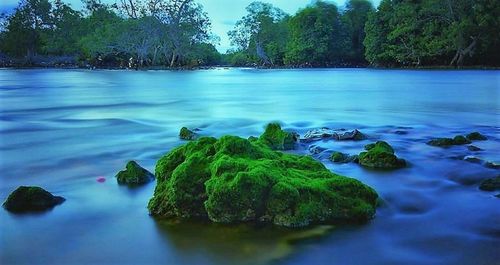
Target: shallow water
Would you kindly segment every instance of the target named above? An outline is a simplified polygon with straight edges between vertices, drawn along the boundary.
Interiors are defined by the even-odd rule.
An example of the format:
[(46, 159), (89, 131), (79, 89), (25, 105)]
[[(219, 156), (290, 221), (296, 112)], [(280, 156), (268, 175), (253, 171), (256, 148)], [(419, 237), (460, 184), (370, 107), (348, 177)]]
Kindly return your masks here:
[[(498, 175), (500, 171), (457, 159), (461, 156), (472, 154), (488, 161), (500, 162), (500, 71), (427, 71), (354, 69), (294, 70), (216, 69), (184, 72), (152, 71), (18, 70), (0, 70), (0, 199), (4, 200), (18, 185), (39, 185), (67, 199), (65, 203), (44, 214), (14, 215), (0, 209), (0, 264), (344, 264), (498, 264), (500, 236), (500, 201), (493, 192), (481, 192), (477, 187), (480, 180)], [(182, 142), (176, 137), (180, 126), (200, 128), (203, 135), (218, 136), (229, 134), (242, 136), (259, 135), (269, 121), (280, 121), (286, 129), (298, 131), (302, 135), (309, 129), (321, 127), (359, 129), (370, 136), (369, 140), (354, 142), (321, 141), (313, 143), (328, 149), (315, 157), (337, 173), (356, 178), (375, 188), (383, 200), (374, 220), (363, 226), (318, 227), (296, 231), (275, 227), (259, 227), (244, 225), (229, 226), (189, 222), (157, 221), (148, 216), (146, 206), (156, 184), (134, 189), (117, 186), (114, 176), (131, 158), (152, 171), (157, 158)], [(332, 149), (353, 154), (360, 152), (365, 144), (378, 139), (386, 140), (394, 146), (398, 155), (410, 161), (410, 167), (395, 171), (375, 171), (362, 168), (355, 164), (332, 164), (327, 158)], [(424, 143), (432, 137), (447, 137), (478, 130), (489, 137), (488, 141), (474, 142), (484, 151), (472, 152), (461, 146), (444, 149), (429, 146)], [(303, 144), (294, 153), (308, 154), (308, 146)], [(108, 178), (104, 184), (95, 181), (100, 175)]]

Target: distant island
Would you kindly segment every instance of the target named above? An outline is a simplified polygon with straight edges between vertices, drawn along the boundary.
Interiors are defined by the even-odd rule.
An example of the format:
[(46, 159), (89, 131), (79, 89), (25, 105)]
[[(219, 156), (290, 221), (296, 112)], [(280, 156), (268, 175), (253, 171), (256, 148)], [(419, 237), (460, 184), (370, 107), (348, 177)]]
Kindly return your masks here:
[(340, 67), (407, 67), (411, 68), (428, 67), (500, 67), (500, 4), (495, 0), (447, 0), (399, 1), (383, 0), (376, 9), (368, 0), (349, 0), (342, 8), (326, 1), (316, 1), (291, 15), (270, 4), (262, 2), (253, 2), (246, 8), (247, 12), (228, 33), (233, 49), (222, 54), (214, 47), (219, 38), (211, 32), (211, 22), (202, 5), (193, 0), (157, 0), (153, 1), (123, 0), (111, 5), (95, 0), (83, 0), (85, 8), (81, 11), (75, 10), (61, 0), (22, 0), (12, 12), (1, 15), (0, 38), (0, 67), (57, 67), (157, 69), (188, 69), (220, 65), (275, 68)]

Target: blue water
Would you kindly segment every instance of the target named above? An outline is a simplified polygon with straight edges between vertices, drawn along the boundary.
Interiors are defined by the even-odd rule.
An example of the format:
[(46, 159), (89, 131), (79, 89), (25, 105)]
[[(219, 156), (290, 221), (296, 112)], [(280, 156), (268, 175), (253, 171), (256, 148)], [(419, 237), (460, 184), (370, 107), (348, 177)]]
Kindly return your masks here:
[[(0, 264), (390, 264), (498, 264), (500, 236), (500, 199), (477, 188), (481, 180), (499, 175), (500, 171), (457, 159), (465, 155), (474, 155), (486, 161), (500, 162), (500, 71), (432, 71), (349, 69), (289, 70), (215, 69), (194, 71), (0, 70), (0, 201), (19, 185), (38, 185), (67, 199), (65, 203), (44, 214), (14, 215), (0, 209)], [(243, 136), (260, 135), (267, 122), (280, 121), (284, 128), (304, 134), (307, 130), (320, 127), (359, 129), (371, 138), (360, 142), (342, 142), (324, 141), (314, 143), (328, 150), (315, 156), (334, 172), (356, 178), (375, 188), (383, 201), (373, 222), (360, 226), (316, 227), (308, 230), (294, 231), (276, 227), (230, 226), (184, 222), (157, 221), (149, 217), (146, 206), (156, 183), (133, 189), (117, 186), (114, 176), (131, 158), (152, 171), (157, 159), (182, 142), (176, 137), (181, 126), (201, 129), (201, 134), (218, 137), (227, 134)], [(397, 155), (411, 162), (408, 168), (387, 172), (367, 170), (355, 164), (332, 164), (327, 158), (332, 149), (353, 154), (361, 152), (363, 145), (376, 140), (385, 140), (394, 145)], [(484, 151), (472, 152), (461, 146), (444, 149), (429, 146), (424, 143), (434, 137), (447, 137), (480, 130), (489, 140), (473, 143)], [(303, 144), (294, 153), (309, 155), (308, 146)], [(100, 175), (108, 178), (104, 184), (95, 181)], [(307, 237), (318, 230), (323, 231), (321, 236)]]

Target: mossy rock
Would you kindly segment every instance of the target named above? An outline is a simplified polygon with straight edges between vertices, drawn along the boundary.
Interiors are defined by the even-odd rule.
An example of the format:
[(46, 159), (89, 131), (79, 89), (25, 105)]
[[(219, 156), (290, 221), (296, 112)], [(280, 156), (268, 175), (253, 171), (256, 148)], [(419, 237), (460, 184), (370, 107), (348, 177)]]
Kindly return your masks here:
[(469, 144), (472, 142), (465, 137), (461, 135), (460, 135), (453, 137), (453, 144), (456, 145), (460, 145)]
[(478, 132), (473, 132), (468, 134), (467, 133), (466, 137), (468, 140), (473, 141), (480, 141), (487, 140), (487, 137)]
[[(373, 189), (354, 179), (334, 174), (319, 162), (308, 156), (300, 156), (274, 151), (269, 147), (269, 138), (265, 137), (253, 141), (233, 136), (225, 136), (219, 139), (204, 137), (174, 149), (158, 161), (156, 167), (157, 186), (148, 206), (151, 215), (166, 218), (199, 218), (221, 223), (254, 222), (266, 222), (289, 227), (301, 227), (317, 223), (362, 222), (369, 220), (374, 214), (378, 195)], [(281, 135), (279, 143), (284, 143)]]
[(121, 171), (116, 175), (117, 181), (119, 184), (133, 186), (142, 185), (149, 182), (154, 179), (154, 175), (147, 170), (143, 168), (138, 164), (134, 161), (129, 161), (126, 166), (126, 169)]
[(38, 211), (42, 211), (50, 209), (62, 203), (66, 200), (60, 196), (55, 196), (50, 193), (42, 188), (34, 186), (20, 186), (8, 196), (7, 200), (3, 203), (3, 207), (7, 210), (13, 212), (23, 212)]
[(356, 155), (351, 155), (336, 151), (332, 153), (330, 157), (330, 160), (335, 163), (346, 163), (355, 162), (358, 160), (358, 156)]
[(365, 146), (365, 152), (361, 152), (358, 158), (361, 165), (366, 167), (378, 169), (395, 169), (402, 168), (406, 166), (406, 161), (403, 159), (401, 159), (394, 155), (394, 149), (387, 142), (383, 141), (378, 141), (375, 143), (369, 144)]
[(500, 176), (498, 176), (496, 177), (487, 179), (481, 182), (479, 189), (486, 191), (495, 191), (500, 190)]
[(466, 135), (468, 136), (458, 135), (453, 138), (440, 138), (432, 139), (431, 141), (427, 142), (428, 145), (440, 147), (448, 147), (454, 145), (461, 145), (470, 144), (472, 140), (473, 141), (478, 140), (487, 140), (487, 138), (483, 135), (478, 132), (472, 132), (474, 133), (470, 133)]
[(294, 149), (295, 144), (298, 139), (298, 135), (294, 133), (290, 132), (283, 131), (280, 125), (276, 123), (272, 123), (267, 125), (265, 131), (259, 138), (260, 141), (267, 145), (274, 150), (289, 150)]
[(186, 127), (182, 127), (179, 133), (179, 135), (180, 139), (185, 140), (194, 140), (197, 136), (198, 135), (194, 132), (190, 130)]

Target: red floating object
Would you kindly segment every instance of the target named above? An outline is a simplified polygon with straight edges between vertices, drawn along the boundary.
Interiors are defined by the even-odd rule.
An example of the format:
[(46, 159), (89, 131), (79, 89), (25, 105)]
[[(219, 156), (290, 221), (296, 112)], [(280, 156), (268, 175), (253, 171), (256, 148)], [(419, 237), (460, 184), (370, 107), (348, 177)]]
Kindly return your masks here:
[(106, 178), (101, 176), (102, 177), (98, 177), (97, 180), (96, 178), (97, 182), (102, 183), (106, 181)]

